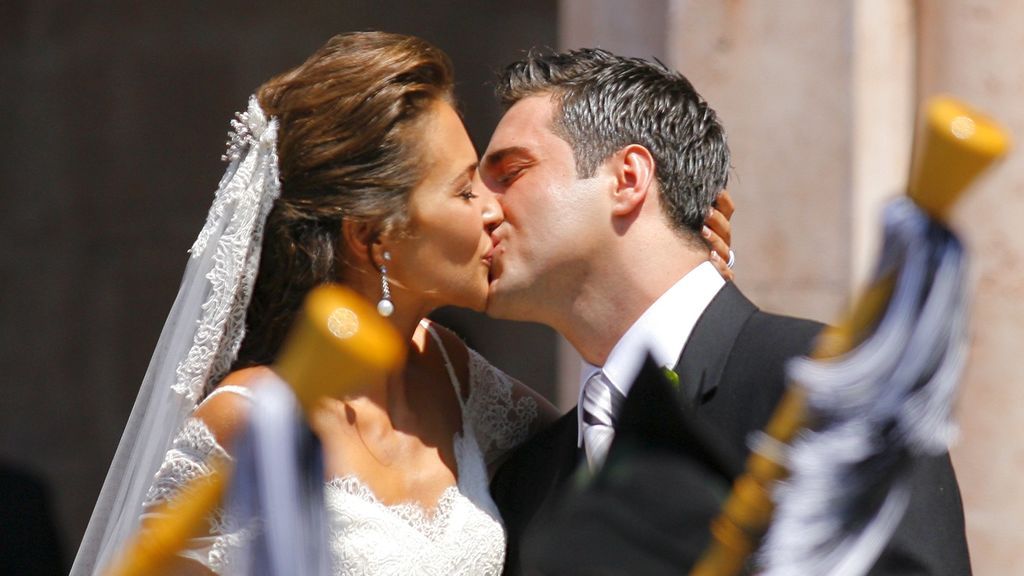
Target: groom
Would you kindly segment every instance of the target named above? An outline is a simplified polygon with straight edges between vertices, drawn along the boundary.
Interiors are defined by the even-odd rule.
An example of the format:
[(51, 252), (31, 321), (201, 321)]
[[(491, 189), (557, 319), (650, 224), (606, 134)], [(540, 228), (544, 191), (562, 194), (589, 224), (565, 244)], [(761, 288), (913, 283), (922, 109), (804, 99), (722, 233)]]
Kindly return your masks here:
[[(511, 454), (491, 484), (508, 532), (507, 574), (520, 574), (520, 538), (539, 527), (562, 500), (567, 479), (578, 466), (599, 467), (614, 435), (616, 416), (648, 352), (658, 366), (670, 368), (679, 375), (678, 402), (693, 408), (738, 456), (747, 453), (747, 435), (764, 427), (784, 388), (784, 360), (809, 352), (820, 323), (763, 313), (707, 262), (708, 248), (701, 235), (703, 219), (726, 183), (730, 162), (724, 131), (715, 113), (682, 75), (642, 60), (620, 57), (602, 50), (581, 50), (549, 55), (534, 54), (508, 67), (497, 88), (506, 110), (480, 163), (481, 182), (497, 194), (506, 219), (492, 234), (495, 245), (488, 313), (496, 317), (541, 322), (560, 332), (584, 358), (579, 406)], [(910, 511), (873, 574), (966, 574), (969, 568), (959, 491), (947, 456), (924, 464), (915, 473), (915, 489)]]

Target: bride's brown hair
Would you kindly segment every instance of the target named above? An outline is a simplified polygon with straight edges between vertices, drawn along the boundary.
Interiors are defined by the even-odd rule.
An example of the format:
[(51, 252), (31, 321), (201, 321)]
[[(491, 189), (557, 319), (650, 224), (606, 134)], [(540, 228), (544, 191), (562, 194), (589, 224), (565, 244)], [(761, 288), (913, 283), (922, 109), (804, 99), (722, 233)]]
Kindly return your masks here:
[(422, 132), (422, 121), (436, 101), (452, 102), (453, 75), (450, 60), (441, 50), (418, 38), (381, 32), (359, 32), (335, 36), (298, 67), (266, 82), (256, 94), (263, 111), (279, 121), (278, 145), (281, 194), (268, 216), (253, 296), (246, 315), (246, 334), (232, 369), (272, 363), (304, 297), (317, 284), (341, 280), (345, 251), (341, 234), (344, 219), (368, 223), (377, 234), (402, 231), (406, 223), (409, 192), (423, 179), (422, 152), (417, 141)]

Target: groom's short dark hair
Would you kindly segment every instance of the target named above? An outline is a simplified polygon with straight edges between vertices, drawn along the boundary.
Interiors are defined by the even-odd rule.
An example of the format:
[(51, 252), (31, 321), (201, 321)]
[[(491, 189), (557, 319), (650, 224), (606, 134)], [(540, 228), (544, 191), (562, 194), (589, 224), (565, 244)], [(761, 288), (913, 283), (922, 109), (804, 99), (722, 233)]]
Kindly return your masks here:
[(630, 144), (640, 144), (650, 151), (657, 165), (655, 170), (667, 216), (675, 229), (699, 234), (710, 206), (727, 183), (731, 159), (724, 131), (715, 113), (683, 75), (657, 62), (619, 56), (602, 49), (581, 49), (558, 53), (531, 52), (523, 59), (508, 66), (499, 80), (497, 94), (506, 110), (525, 97), (548, 94), (555, 98), (557, 108), (551, 129), (572, 147), (579, 177), (590, 177), (601, 163), (617, 151)]

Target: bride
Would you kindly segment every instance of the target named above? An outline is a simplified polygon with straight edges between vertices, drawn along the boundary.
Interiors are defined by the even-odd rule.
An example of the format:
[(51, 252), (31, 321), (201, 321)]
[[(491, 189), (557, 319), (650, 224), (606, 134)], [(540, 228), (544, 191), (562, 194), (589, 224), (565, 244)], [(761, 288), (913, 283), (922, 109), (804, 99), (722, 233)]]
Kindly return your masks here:
[[(498, 513), (487, 491), (488, 477), (506, 452), (557, 416), (550, 403), (492, 366), (449, 331), (425, 319), (437, 307), (452, 305), (483, 311), (486, 305), (492, 231), (503, 219), (501, 206), (485, 187), (472, 187), (478, 159), (454, 104), (452, 68), (445, 53), (418, 38), (369, 31), (335, 36), (300, 66), (265, 83), (235, 121), (226, 160), (230, 162), (203, 229), (195, 243), (180, 291), (157, 347), (72, 570), (72, 575), (96, 573), (109, 563), (155, 505), (174, 496), (189, 480), (209, 472), (212, 462), (231, 458), (232, 442), (245, 425), (251, 402), (251, 386), (266, 374), (305, 295), (318, 284), (339, 281), (374, 302), (409, 344), (406, 364), (358, 396), (329, 399), (311, 422), (322, 443), (332, 555), (336, 574), (499, 574), (504, 559), (504, 534)], [(231, 553), (253, 527), (234, 525), (222, 512), (211, 518), (208, 536), (194, 540), (180, 558), (180, 570), (231, 574)], [(721, 219), (708, 219), (717, 234)]]

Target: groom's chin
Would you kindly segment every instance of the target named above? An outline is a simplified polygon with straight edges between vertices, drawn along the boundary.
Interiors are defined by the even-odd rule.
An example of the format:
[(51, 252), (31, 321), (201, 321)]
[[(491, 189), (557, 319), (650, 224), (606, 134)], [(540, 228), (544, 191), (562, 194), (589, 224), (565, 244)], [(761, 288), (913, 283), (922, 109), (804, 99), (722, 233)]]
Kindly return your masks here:
[(492, 289), (489, 293), (485, 314), (494, 319), (522, 322), (538, 322), (533, 313), (535, 307), (525, 307), (523, 302), (518, 298), (519, 293), (510, 293), (507, 289), (503, 290), (500, 284), (496, 285), (492, 283)]

